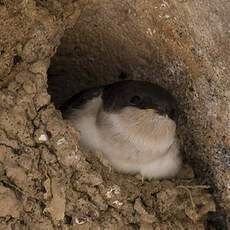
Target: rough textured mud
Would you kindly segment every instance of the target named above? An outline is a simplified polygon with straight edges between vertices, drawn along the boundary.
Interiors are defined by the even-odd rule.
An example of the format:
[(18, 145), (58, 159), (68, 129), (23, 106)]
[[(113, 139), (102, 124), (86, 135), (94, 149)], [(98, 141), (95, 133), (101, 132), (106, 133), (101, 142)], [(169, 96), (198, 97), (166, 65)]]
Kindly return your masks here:
[(49, 71), (49, 89), (54, 101), (58, 105), (75, 92), (85, 88), (126, 78), (139, 79), (144, 79), (159, 83), (172, 91), (179, 100), (182, 113), (179, 128), (179, 134), (184, 143), (183, 147), (186, 157), (193, 165), (197, 175), (218, 188), (220, 197), (225, 201), (220, 204), (229, 210), (230, 152), (229, 140), (230, 134), (230, 105), (229, 91), (230, 87), (229, 68), (229, 15), (230, 5), (229, 1), (210, 2), (202, 1), (162, 1), (158, 0), (136, 1), (131, 0), (121, 1), (113, 1), (103, 0), (101, 1), (90, 1), (86, 4), (76, 25), (65, 33), (61, 45), (52, 61), (51, 67)]
[[(229, 109), (228, 46), (229, 26), (228, 1), (213, 3), (182, 1), (104, 1), (28, 0), (10, 1), (0, 0), (0, 163), (0, 229), (183, 229), (226, 228), (224, 216), (219, 211), (223, 209), (227, 213), (229, 206), (228, 194), (229, 180)], [(126, 72), (128, 78), (146, 79), (159, 82), (174, 92), (180, 100), (181, 109), (185, 112), (181, 118), (179, 133), (183, 140), (182, 150), (193, 164), (197, 176), (194, 178), (193, 170), (189, 167), (180, 173), (180, 178), (172, 180), (142, 182), (136, 177), (116, 173), (79, 146), (77, 142), (79, 135), (62, 117), (51, 102), (47, 89), (47, 71), (52, 57), (60, 44), (61, 37), (61, 45), (51, 63), (49, 83), (50, 91), (57, 105), (80, 89), (106, 82), (116, 81), (120, 72)], [(218, 197), (215, 205), (213, 197)], [(121, 78), (127, 77), (123, 74)]]

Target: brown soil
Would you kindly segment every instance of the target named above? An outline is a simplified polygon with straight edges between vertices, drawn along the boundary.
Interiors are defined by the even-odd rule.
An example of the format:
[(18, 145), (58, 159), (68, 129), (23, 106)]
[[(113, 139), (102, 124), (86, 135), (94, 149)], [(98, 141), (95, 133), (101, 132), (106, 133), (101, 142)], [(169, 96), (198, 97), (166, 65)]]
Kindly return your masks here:
[[(8, 1), (0, 0), (0, 164), (0, 229), (174, 229), (227, 229), (225, 215), (229, 209), (229, 105), (229, 61), (228, 57), (229, 15), (229, 1), (205, 4), (205, 0), (195, 4), (193, 1), (95, 0), (84, 1), (50, 0), (14, 0)], [(49, 67), (49, 91), (55, 104), (59, 105), (72, 94), (84, 88), (118, 80), (119, 72), (126, 72), (128, 78), (155, 81), (168, 88), (179, 98), (182, 113), (178, 130), (181, 141), (181, 150), (188, 163), (192, 165), (196, 175), (189, 166), (185, 167), (177, 179), (158, 181), (142, 181), (137, 177), (114, 172), (104, 161), (94, 157), (78, 145), (78, 134), (55, 108), (47, 91), (47, 71)]]

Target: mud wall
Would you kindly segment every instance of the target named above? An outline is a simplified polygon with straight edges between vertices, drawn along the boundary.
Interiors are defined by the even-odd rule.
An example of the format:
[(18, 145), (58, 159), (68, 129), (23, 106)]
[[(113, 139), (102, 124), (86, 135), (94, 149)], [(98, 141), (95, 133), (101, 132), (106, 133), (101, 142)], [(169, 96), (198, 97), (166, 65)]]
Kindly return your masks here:
[[(78, 134), (67, 122), (63, 121), (61, 115), (51, 102), (47, 89), (47, 71), (52, 56), (51, 66), (49, 70), (49, 92), (57, 106), (74, 92), (87, 87), (117, 80), (120, 73), (124, 71), (126, 78), (144, 79), (158, 82), (170, 89), (179, 99), (182, 113), (179, 132), (183, 140), (183, 150), (201, 180), (212, 184), (218, 199), (218, 204), (227, 211), (229, 207), (229, 113), (230, 88), (229, 75), (229, 45), (228, 41), (229, 33), (229, 3), (225, 1), (214, 2), (172, 1), (59, 1), (0, 1), (0, 173), (0, 205), (2, 210), (0, 214), (0, 229), (25, 229), (69, 229), (70, 225), (75, 229), (98, 227), (110, 228), (116, 226), (122, 228), (125, 224), (128, 229), (149, 227), (175, 229), (182, 224), (177, 218), (182, 218), (184, 224), (192, 229), (203, 226), (195, 221), (209, 211), (215, 211), (214, 204), (210, 199), (210, 195), (203, 191), (206, 188), (185, 180), (180, 188), (182, 181), (146, 182), (139, 190), (140, 184), (135, 178), (107, 171), (96, 159), (86, 161), (77, 144)], [(193, 204), (200, 207), (201, 203), (207, 209), (195, 210)], [(203, 194), (202, 203), (198, 198)], [(184, 205), (172, 207), (176, 203)], [(176, 210), (168, 214), (167, 210)], [(192, 194), (192, 209), (190, 200)]]
[(78, 21), (72, 29), (66, 31), (57, 53), (53, 59), (50, 70), (49, 89), (57, 106), (77, 91), (88, 87), (119, 80), (120, 73), (125, 73), (125, 77), (135, 79), (144, 79), (159, 83), (172, 91), (179, 100), (182, 113), (180, 127), (180, 134), (184, 141), (184, 151), (187, 157), (193, 164), (197, 174), (213, 182), (218, 187), (222, 197), (227, 199), (229, 190), (230, 142), (230, 101), (229, 54), (230, 47), (229, 42), (229, 15), (230, 5), (228, 1), (173, 1), (135, 1), (131, 0), (121, 1), (91, 1), (84, 6)]

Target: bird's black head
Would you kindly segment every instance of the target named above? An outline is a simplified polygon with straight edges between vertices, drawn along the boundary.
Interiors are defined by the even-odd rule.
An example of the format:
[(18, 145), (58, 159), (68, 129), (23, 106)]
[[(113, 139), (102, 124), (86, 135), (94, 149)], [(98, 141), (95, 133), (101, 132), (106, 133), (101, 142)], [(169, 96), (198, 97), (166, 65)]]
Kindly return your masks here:
[(158, 85), (149, 82), (141, 81), (130, 80), (126, 80), (109, 85), (105, 86), (103, 92), (103, 96), (102, 94), (104, 109), (107, 111), (117, 111), (128, 106), (136, 107), (140, 109), (154, 109), (158, 113), (162, 115), (167, 115), (171, 118), (175, 120), (177, 112), (176, 101), (174, 97), (165, 89)]

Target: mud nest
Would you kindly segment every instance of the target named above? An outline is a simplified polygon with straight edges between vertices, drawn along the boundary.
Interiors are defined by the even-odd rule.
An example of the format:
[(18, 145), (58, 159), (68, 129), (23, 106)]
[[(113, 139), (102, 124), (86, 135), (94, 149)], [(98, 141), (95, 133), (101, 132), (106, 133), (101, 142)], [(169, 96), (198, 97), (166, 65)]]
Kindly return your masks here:
[[(66, 0), (0, 1), (0, 181), (0, 229), (205, 229), (227, 229), (229, 206), (230, 108), (230, 90), (228, 49), (230, 2), (220, 1), (211, 3), (188, 1), (171, 1), (149, 0), (145, 1), (121, 0), (67, 1)], [(185, 166), (177, 179), (159, 181), (155, 180), (142, 182), (134, 176), (120, 174), (110, 169), (103, 160), (94, 157), (78, 145), (78, 134), (69, 123), (63, 120), (60, 112), (55, 108), (75, 93), (89, 87), (117, 81), (122, 79), (140, 79), (158, 83), (171, 91), (178, 99), (182, 113), (179, 122), (178, 132), (185, 161)]]

